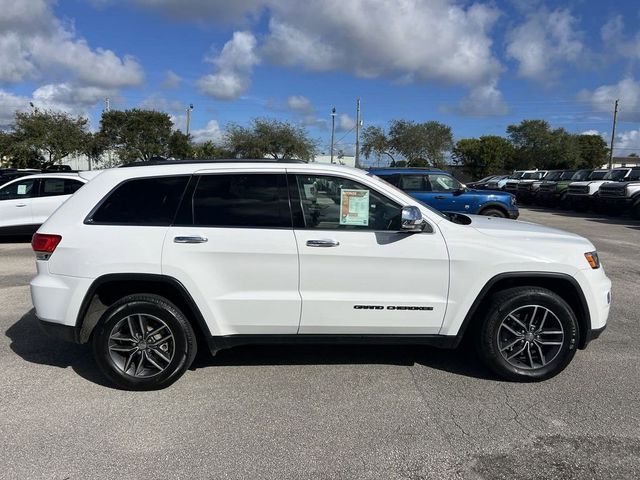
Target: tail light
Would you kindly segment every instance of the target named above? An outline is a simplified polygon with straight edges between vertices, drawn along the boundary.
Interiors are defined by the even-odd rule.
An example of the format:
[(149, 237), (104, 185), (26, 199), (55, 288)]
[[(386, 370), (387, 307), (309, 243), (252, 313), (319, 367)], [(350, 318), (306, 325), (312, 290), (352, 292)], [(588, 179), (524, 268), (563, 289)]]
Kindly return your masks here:
[(61, 235), (47, 234), (41, 234), (37, 233), (33, 235), (31, 244), (33, 250), (36, 254), (36, 258), (39, 260), (48, 260), (62, 239)]

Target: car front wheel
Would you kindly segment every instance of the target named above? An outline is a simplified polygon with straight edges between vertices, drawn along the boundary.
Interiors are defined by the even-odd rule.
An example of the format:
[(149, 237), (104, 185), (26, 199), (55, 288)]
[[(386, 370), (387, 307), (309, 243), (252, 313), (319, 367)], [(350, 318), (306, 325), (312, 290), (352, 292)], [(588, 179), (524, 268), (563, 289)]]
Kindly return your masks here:
[(165, 298), (148, 294), (126, 296), (119, 300), (104, 313), (93, 335), (93, 349), (96, 362), (106, 377), (118, 387), (129, 390), (155, 390), (167, 387), (179, 379), (191, 364), (196, 354), (197, 345), (195, 335), (188, 321), (179, 309)]
[(499, 209), (495, 208), (487, 208), (480, 213), (480, 215), (485, 216), (503, 218), (507, 218), (507, 214), (503, 211)]
[(487, 366), (497, 374), (506, 379), (516, 381), (538, 381), (550, 378), (561, 372), (571, 361), (576, 351), (579, 335), (579, 326), (574, 313), (569, 305), (557, 294), (549, 290), (537, 287), (516, 287), (496, 293), (490, 300), (477, 342), (479, 354)]

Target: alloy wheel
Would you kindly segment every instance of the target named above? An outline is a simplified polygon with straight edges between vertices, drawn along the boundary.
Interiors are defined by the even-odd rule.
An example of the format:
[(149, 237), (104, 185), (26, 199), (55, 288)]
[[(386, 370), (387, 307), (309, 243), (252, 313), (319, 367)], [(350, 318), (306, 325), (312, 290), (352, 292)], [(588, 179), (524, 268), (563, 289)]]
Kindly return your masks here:
[(119, 321), (110, 332), (108, 349), (111, 359), (120, 371), (128, 375), (139, 378), (148, 378), (162, 373), (171, 364), (175, 351), (175, 341), (173, 333), (167, 324), (159, 318), (148, 314), (132, 314)]
[(565, 334), (562, 324), (556, 315), (548, 308), (538, 305), (526, 305), (518, 308), (509, 313), (502, 321), (498, 329), (497, 338), (499, 350), (503, 358), (510, 364), (520, 369), (534, 370), (544, 367), (554, 360), (560, 352), (565, 340)]

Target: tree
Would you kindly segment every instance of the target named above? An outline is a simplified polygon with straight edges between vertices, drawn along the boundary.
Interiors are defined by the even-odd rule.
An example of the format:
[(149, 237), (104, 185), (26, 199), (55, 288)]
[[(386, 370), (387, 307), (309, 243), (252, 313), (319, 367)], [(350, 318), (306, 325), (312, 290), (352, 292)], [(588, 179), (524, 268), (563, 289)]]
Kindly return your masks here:
[(607, 162), (609, 157), (609, 149), (607, 144), (603, 138), (599, 135), (578, 135), (577, 137), (580, 153), (580, 158), (578, 168), (599, 168)]
[(213, 159), (228, 158), (233, 157), (233, 154), (209, 140), (198, 144), (194, 144), (192, 147), (193, 151), (193, 157), (197, 159)]
[(73, 117), (66, 113), (47, 110), (43, 111), (36, 109), (30, 113), (16, 112), (12, 135), (13, 139), (13, 154), (16, 158), (16, 162), (24, 165), (26, 163), (43, 169), (59, 163), (70, 154), (82, 151), (86, 137), (87, 118), (81, 117)]
[(193, 149), (190, 140), (190, 136), (183, 133), (179, 130), (172, 132), (169, 138), (168, 147), (168, 156), (177, 159), (189, 159), (193, 157)]
[(149, 160), (153, 157), (167, 155), (169, 148), (169, 140), (171, 136), (172, 123), (168, 114), (150, 110), (133, 109), (122, 111), (115, 110), (103, 112), (101, 122), (101, 133), (107, 140), (109, 147), (115, 151), (122, 162), (128, 163), (138, 160)]
[(445, 157), (447, 152), (451, 151), (453, 144), (452, 132), (450, 127), (435, 121), (421, 123), (405, 120), (391, 120), (388, 135), (381, 127), (371, 126), (364, 129), (362, 135), (362, 152), (367, 159), (372, 155), (380, 156), (385, 155), (389, 157), (391, 166), (398, 166), (397, 157), (403, 157), (408, 166), (433, 166), (441, 168), (446, 165)]
[(404, 120), (392, 120), (389, 131), (390, 143), (394, 150), (407, 160), (410, 166), (419, 166), (424, 165), (425, 161), (432, 166), (441, 168), (446, 167), (445, 154), (453, 149), (453, 137), (451, 127), (436, 121), (431, 121), (420, 123)]
[(489, 135), (478, 138), (462, 139), (457, 142), (453, 150), (452, 155), (456, 163), (463, 165), (463, 170), (474, 178), (481, 178), (491, 174), (500, 173), (506, 171), (505, 165), (509, 163), (513, 157), (514, 151), (512, 144), (506, 139), (502, 137)]
[(384, 155), (388, 156), (393, 164), (395, 163), (393, 148), (391, 145), (390, 141), (383, 129), (377, 126), (368, 126), (362, 130), (361, 137), (361, 151), (367, 160), (373, 155), (377, 156), (378, 158)]
[(236, 158), (261, 158), (270, 157), (276, 159), (289, 159), (294, 158), (302, 160), (309, 160), (313, 158), (317, 148), (317, 143), (309, 138), (305, 129), (286, 122), (270, 119), (254, 119), (249, 127), (245, 127), (235, 124), (231, 124), (226, 128), (224, 145), (232, 154)]
[[(90, 167), (102, 163), (102, 157), (108, 146), (108, 140), (99, 132), (92, 133), (92, 132), (85, 133), (85, 141), (82, 153), (86, 155), (89, 160)], [(106, 165), (107, 167), (111, 167), (113, 165)]]

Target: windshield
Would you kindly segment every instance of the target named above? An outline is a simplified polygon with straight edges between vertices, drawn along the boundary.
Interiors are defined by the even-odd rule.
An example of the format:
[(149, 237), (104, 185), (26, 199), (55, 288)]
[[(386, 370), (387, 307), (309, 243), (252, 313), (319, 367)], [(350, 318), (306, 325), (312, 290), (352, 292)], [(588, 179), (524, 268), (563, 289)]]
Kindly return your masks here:
[(510, 179), (520, 179), (525, 174), (522, 172), (515, 172), (506, 178)]
[(640, 180), (640, 169), (639, 169), (633, 168), (635, 169), (632, 169), (630, 174), (627, 178), (627, 180)]
[(605, 176), (609, 173), (606, 171), (594, 171), (589, 175), (588, 179), (591, 180), (600, 180), (605, 178)]
[(589, 176), (591, 172), (590, 170), (580, 170), (574, 173), (573, 172), (565, 178), (563, 179), (570, 179), (574, 181), (580, 181), (585, 180), (590, 177)]
[(549, 181), (556, 180), (560, 178), (562, 174), (562, 172), (550, 172), (544, 179), (545, 181)]
[(537, 179), (541, 178), (542, 172), (529, 172), (531, 173), (526, 173), (522, 175), (521, 179), (525, 180), (530, 179)]
[(623, 178), (624, 178), (628, 171), (629, 170), (623, 169), (625, 170), (612, 170), (605, 175), (603, 179), (606, 180), (619, 180)]
[(402, 194), (403, 198), (408, 196), (414, 201), (416, 201), (427, 208), (434, 213), (441, 217), (450, 221), (452, 220), (449, 216), (418, 200), (410, 196), (405, 192), (396, 186), (386, 180), (382, 177), (376, 175), (370, 172), (367, 172), (367, 176), (369, 176), (381, 182), (383, 182), (388, 186), (394, 190)]

